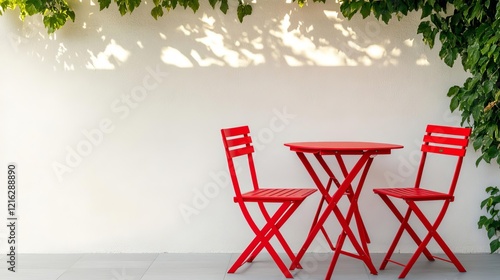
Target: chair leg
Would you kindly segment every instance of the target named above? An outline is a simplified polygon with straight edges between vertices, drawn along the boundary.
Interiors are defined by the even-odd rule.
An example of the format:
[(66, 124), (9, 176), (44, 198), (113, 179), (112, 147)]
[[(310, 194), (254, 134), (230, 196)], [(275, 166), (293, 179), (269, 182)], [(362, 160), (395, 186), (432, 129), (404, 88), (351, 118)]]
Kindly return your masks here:
[(433, 238), (450, 260), (441, 259), (444, 261), (452, 262), (459, 272), (467, 272), (463, 266), (455, 255), (437, 231), (437, 229), (441, 223), (444, 217), (450, 202), (451, 201), (445, 201), (441, 211), (438, 215), (434, 224), (431, 224), (424, 214), (418, 207), (414, 201), (409, 201), (408, 203), (415, 213), (415, 214), (419, 219), (428, 231), (428, 233), (426, 237), (422, 243), (417, 250), (422, 250), (420, 247), (424, 247), (427, 245), (431, 238)]
[[(390, 259), (403, 233), (406, 229), (406, 231), (414, 241), (418, 245), (423, 243), (408, 222), (412, 212), (412, 208), (409, 206), (406, 213), (404, 217), (399, 211), (391, 200), (386, 195), (380, 194), (379, 195), (386, 204), (393, 213), (400, 223), (400, 226), (388, 251), (386, 254), (380, 267), (380, 270), (384, 270)], [(429, 261), (434, 261), (435, 259), (427, 248), (423, 246), (422, 251), (423, 253)]]
[[(389, 261), (392, 254), (396, 246), (399, 241), (404, 230), (408, 232), (417, 245), (417, 249), (406, 264), (400, 264), (404, 267), (398, 278), (405, 278), (419, 257), (423, 253), (430, 261), (434, 261), (436, 257), (432, 256), (428, 250), (427, 246), (433, 237), (449, 258), (448, 260), (437, 258), (454, 264), (458, 271), (465, 272), (465, 269), (444, 241), (437, 232), (437, 228), (438, 228), (443, 219), (450, 201), (445, 201), (443, 206), (433, 225), (431, 224), (425, 215), (416, 204), (415, 201), (407, 200), (408, 208), (404, 218), (387, 196), (379, 194), (389, 207), (401, 223), (401, 225), (392, 244), (387, 253), (380, 268), (382, 271)], [(414, 213), (428, 232), (424, 238), (421, 241), (408, 223), (411, 213)]]
[(246, 219), (256, 236), (231, 267), (228, 271), (228, 273), (233, 273), (248, 260), (251, 262), (264, 247), (269, 253), (286, 278), (294, 278), (270, 243), (270, 239), (274, 236), (281, 236), (279, 239), (283, 246), (289, 247), (280, 233), (279, 234), (279, 229), (297, 208), (299, 205), (294, 205), (290, 202), (283, 203), (271, 218), (270, 216), (265, 226), (261, 229), (259, 229), (251, 217), (248, 211), (244, 205), (241, 205), (241, 201), (240, 206)]
[[(279, 230), (288, 219), (295, 210), (300, 206), (301, 202), (294, 202), (290, 207), (283, 216), (281, 216), (276, 223), (276, 225), (272, 227), (269, 234), (273, 234), (270, 236), (275, 236), (292, 262), (295, 258), (295, 255)], [(258, 247), (254, 250), (247, 261), (248, 262), (252, 262), (264, 247), (264, 243), (260, 243)], [(263, 203), (259, 203), (259, 207), (267, 223), (270, 223), (271, 217), (268, 212)], [(297, 268), (301, 269), (302, 268), (299, 263)]]

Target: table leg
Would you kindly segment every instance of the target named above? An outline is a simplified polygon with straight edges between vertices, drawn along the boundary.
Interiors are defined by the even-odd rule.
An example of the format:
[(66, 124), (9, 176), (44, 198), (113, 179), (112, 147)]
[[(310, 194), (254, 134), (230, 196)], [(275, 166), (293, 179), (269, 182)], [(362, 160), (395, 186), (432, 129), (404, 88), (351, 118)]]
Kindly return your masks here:
[[(338, 188), (340, 187), (340, 183), (333, 173), (323, 157), (319, 154), (315, 154), (316, 158), (325, 171)], [(356, 221), (357, 225), (360, 230), (360, 235), (362, 230), (363, 232), (362, 236), (366, 239), (366, 243), (371, 243), (365, 226), (360, 214), (357, 208), (355, 214), (356, 216)], [(341, 155), (335, 155), (335, 156), (344, 178), (348, 176), (348, 171)], [(361, 189), (364, 184), (364, 180), (366, 176), (372, 161), (372, 157), (367, 163), (368, 167), (361, 177), (362, 178), (358, 184), (358, 189)], [(354, 201), (353, 200), (353, 190), (352, 185), (350, 185), (346, 192), (346, 194), (350, 202)], [(329, 195), (329, 191), (325, 195)]]
[[(336, 216), (343, 229), (343, 231), (337, 242), (337, 246), (335, 252), (334, 259), (332, 259), (332, 264), (337, 259), (346, 236), (350, 239), (358, 254), (360, 259), (362, 259), (368, 267), (372, 274), (378, 274), (369, 256), (365, 245), (361, 246), (355, 237), (349, 226), (349, 221), (351, 220), (352, 216), (357, 210), (357, 197), (353, 197), (352, 206), (348, 211), (351, 217), (347, 216), (346, 220), (336, 205), (347, 190), (351, 187), (351, 183), (365, 164), (368, 168), (371, 163), (372, 159), (369, 154), (363, 154), (349, 173), (345, 177), (344, 181), (333, 195), (327, 195), (326, 189), (323, 185), (320, 179), (303, 153), (297, 151), (297, 154), (316, 185), (328, 203), (326, 208), (317, 221), (308, 235), (305, 242), (297, 255), (290, 268), (292, 270), (298, 267), (298, 264), (315, 237), (322, 228), (329, 215), (333, 212)], [(366, 240), (361, 232), (361, 240), (364, 244)], [(363, 173), (365, 178), (368, 170), (366, 167)]]
[[(351, 204), (345, 217), (340, 212), (337, 207), (334, 211), (336, 216), (343, 228), (343, 232), (340, 234), (337, 245), (337, 249), (334, 253), (331, 264), (328, 271), (326, 279), (330, 279), (336, 264), (338, 258), (341, 253), (362, 260), (367, 266), (372, 274), (377, 274), (377, 270), (374, 266), (369, 253), (367, 236), (366, 234), (366, 230), (362, 221), (358, 206), (358, 199), (360, 194), (373, 159), (371, 156), (364, 166), (357, 188), (350, 195), (350, 199)], [(341, 251), (341, 249), (347, 235), (358, 253), (358, 255), (348, 252)], [(355, 221), (358, 226), (358, 231), (360, 242), (356, 239), (349, 226), (353, 216), (354, 214)], [(353, 191), (352, 186), (349, 186), (349, 190)]]

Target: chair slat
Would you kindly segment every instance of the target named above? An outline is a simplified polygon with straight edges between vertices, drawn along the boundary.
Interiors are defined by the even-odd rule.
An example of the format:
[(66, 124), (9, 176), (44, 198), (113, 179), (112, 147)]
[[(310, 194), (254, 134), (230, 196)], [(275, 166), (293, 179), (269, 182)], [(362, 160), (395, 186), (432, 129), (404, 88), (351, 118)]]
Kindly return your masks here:
[(406, 199), (411, 200), (438, 200), (449, 199), (453, 200), (453, 196), (447, 193), (439, 192), (431, 190), (418, 188), (384, 188), (380, 189), (374, 189), (375, 194), (381, 194), (398, 198)]
[(452, 145), (465, 147), (468, 143), (468, 139), (464, 138), (456, 138), (439, 136), (429, 135), (425, 135), (423, 139), (424, 142), (436, 143), (441, 144)]
[(236, 157), (244, 155), (246, 155), (250, 154), (254, 152), (254, 150), (253, 146), (246, 146), (248, 147), (239, 148), (232, 150), (228, 151), (230, 156), (233, 158)]
[(250, 133), (249, 128), (248, 126), (239, 126), (241, 127), (237, 127), (224, 129), (221, 130), (223, 134), (226, 138), (228, 137), (232, 137), (240, 135), (248, 134)]
[(437, 125), (428, 125), (426, 129), (426, 132), (431, 133), (435, 133), (450, 134), (454, 135), (467, 136), (467, 138), (470, 134), (471, 128), (454, 127)]
[(441, 154), (459, 156), (461, 157), (465, 155), (465, 151), (466, 152), (464, 148), (460, 149), (447, 147), (440, 146), (436, 146), (422, 145), (422, 149), (420, 149), (424, 152), (427, 152)]
[(246, 136), (242, 137), (230, 139), (227, 139), (227, 143), (228, 147), (232, 147), (239, 146), (248, 145), (252, 143), (252, 140), (250, 136)]
[(294, 189), (286, 188), (282, 189), (273, 188), (269, 189), (261, 189), (249, 192), (242, 195), (244, 201), (265, 201), (272, 202), (295, 201), (300, 201), (317, 191), (314, 189)]

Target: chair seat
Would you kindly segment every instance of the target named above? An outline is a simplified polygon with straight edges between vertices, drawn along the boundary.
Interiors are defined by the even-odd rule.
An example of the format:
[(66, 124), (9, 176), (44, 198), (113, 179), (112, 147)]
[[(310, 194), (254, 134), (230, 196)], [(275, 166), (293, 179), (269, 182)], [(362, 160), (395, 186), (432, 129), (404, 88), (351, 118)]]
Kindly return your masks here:
[[(252, 191), (242, 194), (243, 201), (254, 202), (272, 202), (295, 201), (301, 201), (316, 191), (316, 189), (307, 189), (285, 188), (269, 188), (267, 189), (260, 189)], [(236, 196), (234, 199), (236, 203), (237, 201)]]
[(420, 200), (445, 200), (449, 199), (453, 200), (454, 196), (448, 194), (420, 188), (381, 188), (377, 189), (373, 189), (374, 193), (403, 199), (419, 201)]

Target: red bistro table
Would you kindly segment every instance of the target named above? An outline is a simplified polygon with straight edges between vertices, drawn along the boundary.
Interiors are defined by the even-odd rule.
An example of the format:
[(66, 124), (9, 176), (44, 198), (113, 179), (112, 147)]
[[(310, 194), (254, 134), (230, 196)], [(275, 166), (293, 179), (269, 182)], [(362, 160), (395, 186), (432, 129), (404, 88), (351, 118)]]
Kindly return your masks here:
[[(292, 263), (290, 269), (300, 268), (299, 262), (317, 234), (321, 230), (334, 253), (325, 279), (330, 279), (340, 254), (345, 255), (362, 260), (366, 265), (372, 274), (376, 275), (377, 271), (372, 262), (367, 245), (370, 241), (363, 223), (358, 207), (358, 199), (365, 180), (374, 157), (381, 154), (390, 154), (392, 149), (399, 149), (404, 147), (399, 145), (369, 142), (298, 142), (284, 144), (296, 153), (315, 183), (322, 195), (311, 229), (305, 242)], [(331, 213), (335, 215), (343, 229), (334, 247), (323, 226), (325, 222)], [(325, 186), (321, 181), (305, 154), (313, 154), (329, 178)], [(324, 158), (325, 155), (333, 155), (345, 180), (341, 184)], [(350, 205), (345, 215), (340, 210), (337, 205), (344, 194), (349, 199)], [(346, 166), (343, 157), (347, 155), (360, 157), (349, 172)], [(342, 247), (346, 237), (350, 240), (356, 252), (355, 253), (343, 251)], [(353, 215), (358, 229), (359, 241), (355, 236), (350, 226)], [(357, 187), (352, 186), (353, 181), (361, 171)], [(338, 188), (330, 195), (330, 189), (333, 182)], [(324, 202), (326, 202), (326, 208), (322, 210)]]

